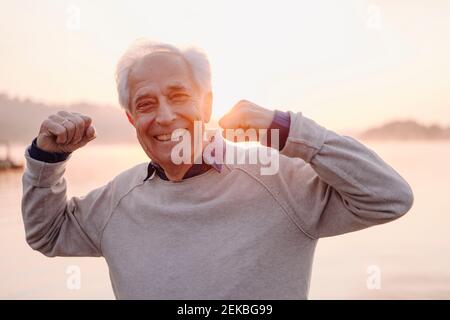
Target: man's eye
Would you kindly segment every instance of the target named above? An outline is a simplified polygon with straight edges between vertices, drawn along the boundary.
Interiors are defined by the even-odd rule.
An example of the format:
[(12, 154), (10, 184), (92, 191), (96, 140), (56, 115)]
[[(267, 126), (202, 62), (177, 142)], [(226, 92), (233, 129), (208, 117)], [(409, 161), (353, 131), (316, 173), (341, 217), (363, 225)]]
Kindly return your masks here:
[(156, 104), (153, 102), (148, 101), (140, 103), (137, 106), (138, 109), (148, 108), (153, 106)]

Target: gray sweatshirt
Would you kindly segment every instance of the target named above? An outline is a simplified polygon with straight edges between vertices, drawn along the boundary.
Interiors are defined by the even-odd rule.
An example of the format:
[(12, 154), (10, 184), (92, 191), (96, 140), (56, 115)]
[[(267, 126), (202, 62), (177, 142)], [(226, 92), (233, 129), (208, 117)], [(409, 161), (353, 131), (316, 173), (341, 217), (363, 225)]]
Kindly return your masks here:
[(147, 174), (147, 163), (140, 164), (122, 173), (103, 186), (82, 197), (67, 198), (64, 174), (68, 160), (56, 163), (46, 163), (32, 159), (26, 151), (27, 167), (23, 176), (22, 211), (28, 245), (48, 256), (100, 256), (106, 259), (115, 296), (122, 299), (307, 299), (314, 252), (318, 239), (350, 232), (391, 221), (405, 214), (413, 205), (413, 193), (407, 182), (375, 153), (351, 137), (338, 135), (299, 113), (290, 113), (291, 123), (288, 140), (279, 157), (279, 172), (274, 175), (261, 175), (260, 164), (223, 164), (221, 172), (212, 169), (200, 175), (178, 182), (164, 181), (156, 175), (145, 181)]

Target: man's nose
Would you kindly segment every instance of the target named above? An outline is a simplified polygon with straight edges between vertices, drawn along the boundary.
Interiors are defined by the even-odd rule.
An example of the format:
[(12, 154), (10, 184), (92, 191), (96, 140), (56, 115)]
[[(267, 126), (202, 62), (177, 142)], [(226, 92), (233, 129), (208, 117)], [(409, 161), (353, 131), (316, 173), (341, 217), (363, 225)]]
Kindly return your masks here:
[(156, 120), (157, 124), (162, 125), (169, 125), (176, 119), (176, 115), (171, 106), (164, 102), (160, 104), (156, 118)]

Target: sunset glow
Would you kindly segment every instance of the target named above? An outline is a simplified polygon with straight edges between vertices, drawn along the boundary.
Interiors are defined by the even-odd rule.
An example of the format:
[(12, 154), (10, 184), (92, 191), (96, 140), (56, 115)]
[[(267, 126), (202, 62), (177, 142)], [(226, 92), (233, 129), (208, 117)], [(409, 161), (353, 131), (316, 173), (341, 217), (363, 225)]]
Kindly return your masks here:
[(240, 99), (249, 99), (269, 108), (301, 111), (333, 129), (359, 129), (396, 119), (413, 119), (426, 123), (449, 124), (448, 115), (450, 92), (450, 62), (450, 5), (448, 1), (355, 1), (282, 1), (272, 2), (250, 1), (134, 1), (132, 6), (126, 1), (20, 1), (0, 1), (0, 48), (0, 91), (16, 96), (56, 104), (65, 104), (83, 101), (105, 105), (118, 106), (114, 78), (114, 68), (119, 57), (133, 39), (144, 37), (171, 43), (198, 46), (206, 51), (212, 63), (215, 117), (221, 116)]

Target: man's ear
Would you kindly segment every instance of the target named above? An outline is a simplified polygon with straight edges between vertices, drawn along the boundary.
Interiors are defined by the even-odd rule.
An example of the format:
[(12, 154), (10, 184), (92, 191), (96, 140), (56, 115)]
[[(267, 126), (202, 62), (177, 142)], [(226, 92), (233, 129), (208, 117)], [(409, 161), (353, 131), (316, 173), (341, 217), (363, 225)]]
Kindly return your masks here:
[(209, 122), (211, 117), (212, 109), (213, 96), (212, 91), (209, 91), (205, 96), (203, 101), (202, 112), (203, 119), (204, 123), (208, 123)]
[(134, 121), (132, 117), (128, 111), (125, 111), (127, 117), (129, 122), (130, 122), (130, 124), (134, 126)]

